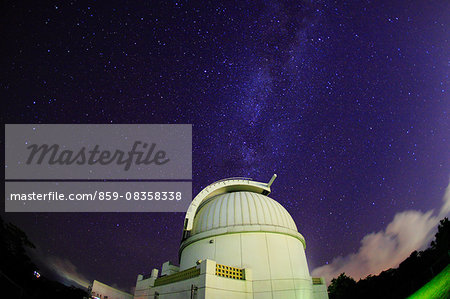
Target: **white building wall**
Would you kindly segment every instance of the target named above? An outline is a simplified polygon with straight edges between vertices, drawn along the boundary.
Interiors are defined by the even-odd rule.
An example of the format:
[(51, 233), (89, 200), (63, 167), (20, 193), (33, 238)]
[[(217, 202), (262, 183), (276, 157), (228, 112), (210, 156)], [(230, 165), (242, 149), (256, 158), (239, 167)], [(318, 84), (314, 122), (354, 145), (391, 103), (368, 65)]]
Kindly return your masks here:
[[(257, 299), (327, 299), (326, 286), (314, 286), (310, 276), (304, 249), (304, 237), (298, 232), (296, 224), (284, 207), (272, 199), (264, 195), (270, 192), (270, 184), (261, 183), (244, 180), (229, 179), (212, 184), (199, 193), (186, 213), (186, 230), (183, 234), (183, 241), (180, 248), (180, 272), (195, 267), (200, 268), (200, 276), (180, 281), (177, 280), (195, 272), (189, 271), (179, 274), (174, 274), (178, 269), (166, 266), (162, 272), (169, 275), (167, 279), (157, 280), (159, 286), (140, 289), (136, 293), (145, 294), (143, 298), (150, 299), (157, 291), (159, 299), (178, 298), (191, 298), (191, 286), (197, 287), (195, 299), (203, 298), (212, 299), (220, 298)], [(220, 271), (216, 276), (216, 263), (245, 270), (245, 279), (231, 275), (228, 268), (219, 267)], [(320, 283), (316, 279), (314, 283)]]
[(321, 284), (323, 285), (313, 285), (313, 295), (314, 299), (326, 299), (330, 298), (328, 296), (327, 288), (325, 284)]
[[(135, 298), (144, 299), (153, 299), (156, 291), (159, 294), (158, 299), (172, 299), (191, 298), (191, 285), (198, 287), (194, 297), (196, 299), (226, 299), (230, 298), (241, 299), (264, 299), (268, 298), (273, 299), (327, 299), (326, 292), (324, 294), (322, 289), (316, 288), (314, 293), (320, 297), (313, 296), (311, 280), (303, 279), (277, 279), (253, 280), (253, 270), (245, 268), (245, 280), (241, 280), (223, 277), (215, 275), (216, 266), (216, 262), (211, 260), (204, 260), (198, 267), (200, 270), (200, 275), (194, 278), (189, 279), (155, 287), (149, 287), (145, 289), (136, 290)], [(141, 287), (145, 286), (141, 283)]]
[[(312, 299), (312, 286), (303, 245), (299, 240), (286, 234), (267, 232), (249, 232), (247, 233), (237, 233), (220, 235), (200, 240), (193, 243), (184, 248), (181, 254), (181, 260), (180, 271), (192, 267), (200, 257), (206, 257), (220, 264), (240, 268), (248, 268), (252, 270), (252, 280), (253, 298), (293, 298)], [(216, 296), (222, 296), (216, 285)]]
[(251, 273), (247, 270), (246, 272), (247, 280), (240, 280), (222, 277), (215, 275), (216, 267), (216, 261), (204, 260), (201, 264), (197, 266), (200, 270), (200, 275), (196, 277), (164, 285), (154, 287), (150, 286), (146, 289), (142, 283), (141, 285), (142, 289), (136, 289), (135, 298), (144, 299), (153, 299), (156, 293), (158, 293), (158, 299), (180, 299), (191, 298), (191, 287), (194, 286), (197, 288), (193, 297), (196, 299), (205, 299), (203, 298), (218, 299), (222, 298), (225, 299), (233, 298), (240, 299), (253, 299), (252, 288)]
[(124, 292), (116, 289), (107, 285), (96, 280), (94, 280), (92, 286), (91, 294), (96, 297), (104, 299), (104, 298), (111, 299), (133, 299), (133, 295)]

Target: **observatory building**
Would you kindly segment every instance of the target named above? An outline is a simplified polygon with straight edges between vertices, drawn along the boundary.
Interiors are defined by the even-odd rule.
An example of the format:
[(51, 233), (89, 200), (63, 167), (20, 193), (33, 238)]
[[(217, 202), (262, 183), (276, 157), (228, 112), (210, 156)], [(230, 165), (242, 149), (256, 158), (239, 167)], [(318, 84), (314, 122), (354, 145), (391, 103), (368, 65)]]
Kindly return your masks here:
[(138, 275), (134, 299), (161, 298), (204, 298), (211, 299), (222, 298), (255, 299), (277, 298), (290, 299), (328, 299), (324, 278), (312, 278), (309, 273), (305, 252), (305, 238), (298, 232), (295, 222), (283, 206), (269, 197), (270, 187), (276, 177), (275, 174), (268, 184), (244, 178), (231, 178), (218, 181), (206, 187), (193, 199), (186, 213), (183, 234), (179, 251), (179, 267), (167, 262), (163, 264), (160, 275), (158, 269), (153, 269), (149, 275)]

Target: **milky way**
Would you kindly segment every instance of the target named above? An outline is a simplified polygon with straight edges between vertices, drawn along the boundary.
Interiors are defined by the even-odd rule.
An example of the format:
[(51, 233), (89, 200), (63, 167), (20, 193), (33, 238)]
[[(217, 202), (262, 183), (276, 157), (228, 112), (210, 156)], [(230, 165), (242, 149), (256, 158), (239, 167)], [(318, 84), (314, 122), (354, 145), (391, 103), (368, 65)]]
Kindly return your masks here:
[[(448, 1), (422, 1), (414, 4), (403, 1), (305, 2), (214, 3), (172, 2), (159, 4), (109, 1), (103, 3), (75, 1), (43, 5), (36, 1), (26, 5), (10, 1), (2, 6), (2, 35), (1, 84), (5, 123), (193, 123), (193, 190), (195, 194), (212, 181), (232, 176), (244, 176), (267, 182), (274, 172), (278, 174), (271, 196), (287, 208), (306, 240), (308, 258), (311, 269), (332, 261), (334, 257), (355, 252), (362, 237), (371, 232), (382, 230), (401, 211), (439, 209), (449, 175), (448, 73), (449, 61), (448, 34), (450, 10)], [(65, 213), (7, 214), (2, 216), (22, 227), (38, 247), (41, 259), (60, 259), (75, 266), (71, 268), (89, 280), (95, 279), (127, 289), (134, 285), (137, 274), (147, 273), (167, 260), (176, 262), (184, 215), (180, 213)]]

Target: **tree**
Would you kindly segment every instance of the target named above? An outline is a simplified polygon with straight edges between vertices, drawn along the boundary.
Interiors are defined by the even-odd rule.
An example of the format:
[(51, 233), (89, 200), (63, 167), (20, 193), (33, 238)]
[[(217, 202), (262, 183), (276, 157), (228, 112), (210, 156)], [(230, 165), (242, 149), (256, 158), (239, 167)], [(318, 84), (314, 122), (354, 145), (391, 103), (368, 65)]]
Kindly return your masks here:
[(433, 250), (435, 250), (439, 257), (447, 253), (450, 249), (450, 222), (449, 220), (446, 216), (445, 218), (441, 220), (438, 227), (438, 231), (435, 236), (435, 240), (432, 241), (430, 245)]
[(20, 293), (22, 288), (27, 287), (32, 282), (34, 270), (36, 270), (36, 266), (33, 264), (26, 251), (27, 248), (35, 248), (24, 232), (16, 226), (10, 223), (4, 223), (2, 218), (0, 216), (0, 254), (2, 257), (0, 263), (0, 268), (2, 279), (8, 280), (8, 286)]
[(398, 268), (386, 270), (376, 276), (370, 275), (356, 283), (352, 278), (347, 276), (343, 272), (339, 277), (332, 280), (328, 290), (330, 295), (330, 299), (351, 298), (364, 298), (368, 299), (375, 298), (405, 298), (416, 291), (444, 269), (450, 263), (450, 222), (448, 218), (445, 218), (440, 221), (435, 238), (431, 243), (428, 249), (419, 252), (413, 251), (408, 258), (401, 262)]
[(354, 290), (356, 285), (356, 281), (352, 278), (348, 276), (344, 273), (341, 273), (337, 278), (333, 278), (330, 285), (329, 284), (328, 290), (330, 299), (352, 298), (354, 293)]
[(16, 226), (10, 223), (4, 223), (0, 216), (0, 280), (2, 283), (2, 293), (7, 294), (8, 298), (47, 299), (54, 299), (65, 298), (69, 299), (82, 298), (88, 295), (86, 291), (73, 287), (68, 287), (58, 282), (47, 279), (44, 275), (40, 275), (39, 278), (35, 276), (36, 267), (27, 254), (27, 248), (35, 249), (35, 247), (24, 232)]

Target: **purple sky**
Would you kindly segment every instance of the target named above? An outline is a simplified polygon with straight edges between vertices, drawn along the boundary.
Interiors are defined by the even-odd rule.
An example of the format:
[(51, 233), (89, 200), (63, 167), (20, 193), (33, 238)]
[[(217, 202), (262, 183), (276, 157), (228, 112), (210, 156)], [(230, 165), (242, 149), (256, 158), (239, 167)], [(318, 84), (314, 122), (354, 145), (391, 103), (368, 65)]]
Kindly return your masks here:
[[(284, 2), (262, 1), (258, 4), (241, 2), (221, 4), (179, 1), (163, 4), (108, 1), (103, 3), (78, 1), (56, 2), (45, 5), (37, 1), (27, 4), (9, 1), (2, 5), (1, 91), (4, 104), (3, 123), (193, 123), (193, 194), (213, 181), (232, 176), (245, 176), (267, 182), (274, 172), (278, 174), (270, 195), (289, 210), (306, 242), (310, 270), (359, 250), (362, 237), (372, 232), (384, 230), (397, 213), (407, 210), (423, 211), (439, 210), (449, 179), (449, 53), (450, 1), (421, 1), (414, 3), (391, 1), (340, 1)], [(184, 213), (2, 213), (2, 217), (20, 226), (37, 246), (39, 258), (52, 267), (69, 269), (67, 277), (80, 276), (90, 281), (94, 279), (129, 290), (140, 273), (147, 273), (169, 259), (176, 263)]]

